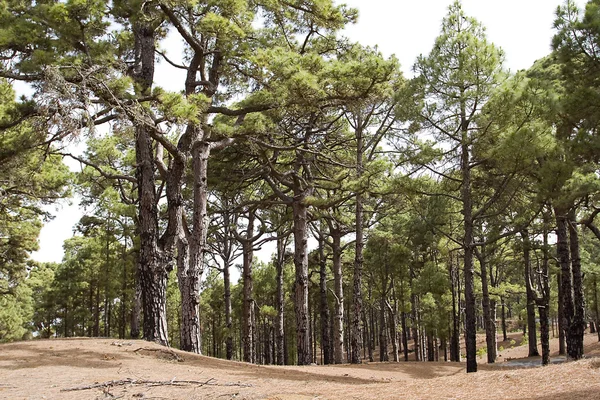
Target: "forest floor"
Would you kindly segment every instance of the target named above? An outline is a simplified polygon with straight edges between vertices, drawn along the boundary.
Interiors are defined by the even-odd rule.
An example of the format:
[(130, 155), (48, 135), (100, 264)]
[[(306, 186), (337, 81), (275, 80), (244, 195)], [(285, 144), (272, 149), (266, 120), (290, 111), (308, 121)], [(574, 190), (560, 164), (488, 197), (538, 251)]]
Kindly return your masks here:
[[(365, 363), (361, 365), (315, 366), (258, 366), (195, 355), (162, 347), (143, 341), (119, 341), (112, 339), (86, 339), (82, 338), (27, 341), (0, 345), (0, 399), (266, 399), (277, 400), (334, 399), (541, 399), (600, 399), (600, 357), (600, 345), (595, 334), (586, 334), (586, 359), (544, 367), (523, 369), (510, 365), (511, 360), (489, 365), (481, 358), (478, 374), (466, 374), (464, 363), (435, 362)], [(500, 352), (502, 361), (527, 357), (527, 345), (506, 349)], [(557, 353), (557, 340), (553, 339), (551, 345), (552, 353)], [(515, 344), (519, 344), (519, 334), (513, 334)]]

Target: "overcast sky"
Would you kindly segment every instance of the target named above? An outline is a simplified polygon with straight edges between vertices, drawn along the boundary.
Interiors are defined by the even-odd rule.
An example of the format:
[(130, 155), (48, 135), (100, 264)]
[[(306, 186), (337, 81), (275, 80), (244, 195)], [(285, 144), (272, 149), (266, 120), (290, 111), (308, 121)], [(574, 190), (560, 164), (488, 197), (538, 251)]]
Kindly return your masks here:
[[(420, 54), (428, 54), (440, 30), (441, 22), (453, 0), (428, 0), (412, 1), (390, 0), (346, 0), (345, 3), (360, 10), (358, 23), (346, 29), (345, 34), (354, 40), (370, 46), (378, 46), (386, 57), (394, 53), (400, 61), (405, 74), (410, 77), (412, 65)], [(536, 60), (548, 54), (553, 33), (552, 27), (557, 6), (563, 4), (563, 0), (506, 0), (502, 1), (482, 0), (463, 0), (463, 8), (466, 14), (479, 20), (487, 29), (488, 39), (504, 50), (506, 59), (505, 66), (514, 72), (520, 69), (526, 69)], [(32, 255), (35, 260), (60, 262), (63, 254), (62, 247), (63, 241), (72, 236), (72, 228), (82, 215), (76, 203), (69, 206), (65, 201), (55, 212), (56, 218), (42, 229), (40, 237), (40, 250)], [(166, 86), (168, 75), (157, 73), (160, 85)], [(576, 2), (581, 8), (585, 5), (585, 0), (577, 0)], [(263, 252), (266, 262), (269, 258), (269, 254)]]

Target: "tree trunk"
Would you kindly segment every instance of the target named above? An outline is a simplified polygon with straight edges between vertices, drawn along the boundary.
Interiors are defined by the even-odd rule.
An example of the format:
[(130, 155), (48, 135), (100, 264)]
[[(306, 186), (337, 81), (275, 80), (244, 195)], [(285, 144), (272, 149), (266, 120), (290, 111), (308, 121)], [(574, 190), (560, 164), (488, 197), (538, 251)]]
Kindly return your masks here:
[(284, 342), (285, 338), (284, 321), (284, 304), (283, 271), (285, 260), (285, 248), (287, 239), (283, 237), (280, 231), (277, 241), (277, 252), (276, 275), (276, 283), (277, 287), (276, 292), (276, 305), (277, 311), (276, 324), (276, 363), (279, 365), (285, 365), (285, 347)]
[[(136, 125), (135, 130), (136, 164), (136, 177), (138, 189), (138, 215), (140, 239), (140, 249), (138, 261), (139, 280), (142, 294), (143, 324), (143, 339), (156, 342), (162, 345), (168, 345), (166, 306), (167, 269), (158, 246), (158, 205), (155, 183), (155, 172), (152, 141), (144, 125)], [(143, 96), (150, 94), (154, 76), (155, 50), (155, 29), (148, 24), (142, 23), (134, 23), (133, 30), (135, 45), (135, 64), (133, 78), (137, 85), (139, 94)]]
[[(361, 318), (363, 305), (362, 296), (362, 274), (363, 268), (364, 228), (364, 211), (363, 196), (360, 192), (356, 194), (355, 220), (356, 228), (354, 269), (353, 284), (353, 299), (352, 316), (350, 363), (357, 364), (361, 363), (360, 352), (362, 345), (362, 333)], [(357, 148), (356, 165), (357, 181), (361, 179), (364, 167), (363, 164), (364, 140), (362, 131), (358, 128), (356, 132)]]
[(251, 239), (254, 235), (254, 222), (255, 216), (253, 210), (248, 210), (248, 224), (246, 229), (245, 238), (242, 242), (243, 250), (243, 299), (242, 322), (242, 330), (243, 334), (242, 338), (243, 348), (243, 361), (251, 363), (256, 363), (254, 350), (255, 348), (255, 309), (253, 295), (253, 275), (252, 271), (253, 253), (253, 243)]
[[(394, 307), (387, 303), (389, 313), (390, 329), (390, 336), (392, 344), (393, 356), (393, 362), (399, 362), (399, 349), (398, 334), (397, 330), (398, 324), (397, 317), (398, 311), (397, 302), (398, 301), (394, 300)], [(395, 293), (394, 296), (395, 299)]]
[[(486, 335), (487, 361), (489, 363), (495, 363), (497, 355), (496, 336), (496, 327), (495, 318), (492, 317), (492, 312), (489, 291), (489, 282), (487, 272), (487, 262), (486, 258), (485, 247), (481, 247), (481, 252), (477, 253), (480, 265), (481, 272), (482, 292), (482, 304), (484, 323)], [(495, 315), (495, 309), (494, 311), (494, 317)]]
[(532, 284), (532, 276), (530, 254), (530, 245), (529, 234), (527, 230), (524, 230), (521, 234), (523, 241), (523, 250), (524, 270), (526, 291), (527, 311), (528, 348), (528, 357), (539, 356), (539, 353), (537, 347), (537, 339), (535, 315), (536, 296)]
[(344, 324), (343, 320), (344, 314), (344, 299), (343, 286), (342, 261), (341, 234), (339, 230), (329, 230), (332, 237), (333, 247), (332, 245), (333, 261), (334, 289), (335, 297), (334, 320), (333, 333), (334, 361), (337, 365), (343, 363), (344, 353)]
[(471, 188), (471, 178), (470, 161), (468, 140), (466, 127), (463, 127), (463, 137), (461, 148), (461, 161), (462, 183), (461, 197), (462, 197), (464, 221), (464, 238), (463, 244), (464, 248), (465, 312), (465, 335), (467, 362), (467, 371), (468, 373), (477, 371), (476, 327), (476, 316), (475, 314), (476, 302), (474, 290), (474, 265), (473, 261), (474, 243), (472, 207)]
[(295, 200), (292, 205), (293, 209), (294, 221), (293, 231), (295, 251), (294, 255), (295, 273), (295, 290), (294, 301), (296, 320), (296, 326), (298, 365), (309, 365), (312, 363), (311, 338), (309, 326), (308, 285), (308, 263), (307, 240), (307, 228), (308, 210), (306, 205), (301, 201)]
[[(130, 335), (132, 339), (138, 339), (140, 335), (140, 328), (139, 323), (140, 319), (140, 315), (142, 307), (142, 293), (140, 281), (139, 276), (139, 268), (136, 268), (135, 277), (135, 290), (133, 302), (133, 306), (131, 314), (130, 329)], [(139, 266), (139, 263), (136, 259), (136, 266)]]
[(415, 357), (415, 361), (422, 361), (421, 354), (421, 348), (419, 339), (418, 326), (417, 303), (417, 297), (415, 293), (411, 290), (411, 307), (412, 331), (414, 351)]
[(507, 333), (506, 314), (506, 306), (504, 297), (501, 297), (501, 305), (502, 309), (501, 314), (501, 320), (503, 336), (503, 341), (507, 341), (508, 339)]
[[(189, 265), (177, 274), (181, 276), (180, 289), (182, 296), (182, 304), (181, 349), (200, 354), (201, 350), (201, 340), (199, 306), (200, 284), (201, 278), (204, 271), (204, 259), (206, 244), (208, 218), (207, 211), (208, 192), (207, 181), (207, 174), (208, 160), (210, 153), (210, 144), (204, 141), (204, 133), (201, 127), (197, 125), (192, 140), (192, 146), (193, 194), (193, 213), (192, 217), (193, 227), (189, 240)], [(179, 247), (182, 252), (184, 243)]]
[(558, 317), (557, 315), (558, 323), (559, 349), (559, 355), (566, 355), (566, 340), (565, 336), (564, 315), (563, 297), (562, 282), (562, 273), (558, 270), (557, 276), (558, 298), (557, 300), (558, 304)]
[(380, 359), (381, 362), (385, 362), (389, 361), (388, 351), (387, 332), (386, 320), (385, 316), (386, 312), (386, 302), (385, 295), (383, 295), (380, 300), (380, 316), (379, 337)]
[(574, 339), (571, 334), (571, 326), (574, 314), (573, 287), (573, 281), (570, 258), (568, 231), (568, 219), (566, 213), (562, 210), (555, 210), (555, 215), (557, 223), (557, 227), (556, 231), (557, 237), (557, 255), (561, 269), (561, 285), (563, 309), (563, 327), (566, 338), (567, 352), (570, 357), (577, 352), (573, 349)]
[(575, 213), (571, 211), (570, 219), (568, 223), (570, 242), (570, 249), (573, 284), (573, 315), (571, 323), (569, 327), (569, 332), (567, 346), (567, 350), (570, 358), (577, 360), (582, 359), (584, 352), (584, 347), (583, 342), (585, 327), (585, 300), (583, 286), (579, 245), (578, 229), (576, 225), (575, 217)]
[(233, 334), (232, 311), (231, 295), (230, 268), (230, 264), (229, 260), (225, 260), (223, 267), (224, 285), (224, 297), (225, 319), (226, 337), (225, 341), (226, 347), (226, 360), (233, 360)]
[(600, 311), (598, 301), (598, 289), (597, 285), (598, 275), (594, 274), (593, 286), (594, 292), (594, 301), (595, 321), (596, 329), (598, 337), (598, 341), (600, 342)]
[(537, 300), (538, 308), (538, 312), (540, 320), (540, 333), (542, 352), (542, 365), (548, 365), (550, 361), (549, 325), (550, 294), (549, 275), (549, 260), (548, 235), (548, 226), (550, 222), (550, 217), (548, 213), (544, 213), (543, 244), (542, 253), (543, 255), (541, 271), (538, 271), (538, 280), (542, 295)]
[(323, 355), (323, 363), (327, 365), (333, 363), (332, 347), (330, 340), (331, 335), (330, 316), (329, 306), (327, 292), (327, 268), (324, 247), (324, 243), (323, 232), (320, 232), (319, 241), (319, 250), (320, 278), (319, 284), (320, 290), (320, 312), (321, 334), (321, 348)]
[(459, 291), (457, 287), (459, 280), (459, 271), (451, 252), (449, 265), (450, 269), (451, 292), (452, 296), (452, 331), (450, 349), (451, 361), (457, 362), (461, 362), (460, 345), (460, 321), (459, 298)]

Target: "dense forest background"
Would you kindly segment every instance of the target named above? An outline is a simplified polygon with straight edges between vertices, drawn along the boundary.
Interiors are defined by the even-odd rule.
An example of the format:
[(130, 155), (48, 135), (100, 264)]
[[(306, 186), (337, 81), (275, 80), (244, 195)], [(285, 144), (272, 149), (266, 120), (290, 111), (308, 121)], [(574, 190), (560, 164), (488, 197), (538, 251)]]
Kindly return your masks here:
[[(599, 200), (600, 1), (590, 0), (582, 11), (570, 0), (557, 8), (552, 52), (526, 70), (510, 73), (503, 66), (503, 51), (487, 40), (483, 25), (465, 14), (459, 1), (450, 6), (432, 50), (414, 62), (414, 78), (404, 78), (397, 60), (341, 36), (340, 30), (357, 19), (357, 11), (329, 0), (127, 1), (81, 0), (33, 2), (5, 0), (0, 3), (0, 341), (73, 336), (138, 337), (198, 353), (256, 363), (297, 364), (400, 360), (412, 354), (416, 360), (467, 360), (467, 371), (477, 371), (476, 332), (485, 331), (488, 363), (496, 361), (497, 333), (519, 328), (527, 333), (530, 355), (538, 354), (539, 334), (543, 363), (549, 363), (549, 335), (561, 335), (561, 351), (574, 359), (582, 358), (584, 329), (597, 330), (600, 231), (595, 224)], [(42, 224), (50, 218), (44, 206), (78, 193), (86, 212), (65, 244), (62, 263), (39, 263), (31, 260)], [(155, 85), (155, 65), (160, 61), (181, 72), (183, 92), (171, 92)], [(168, 35), (183, 44), (183, 56), (174, 58), (162, 45)], [(260, 262), (254, 254), (267, 244), (276, 249), (270, 262)], [(16, 99), (13, 84), (27, 83), (33, 95)], [(80, 174), (69, 171), (66, 158), (85, 166)], [(87, 144), (82, 154), (71, 153), (74, 139)]]

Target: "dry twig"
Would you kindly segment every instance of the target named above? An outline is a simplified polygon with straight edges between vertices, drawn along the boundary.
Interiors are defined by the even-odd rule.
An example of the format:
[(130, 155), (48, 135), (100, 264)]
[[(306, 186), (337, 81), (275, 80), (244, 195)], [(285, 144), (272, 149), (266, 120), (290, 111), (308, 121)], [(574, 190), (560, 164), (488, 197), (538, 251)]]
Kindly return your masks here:
[(134, 379), (128, 378), (121, 380), (113, 380), (94, 384), (62, 389), (60, 390), (64, 392), (69, 391), (76, 391), (93, 389), (98, 388), (106, 388), (116, 386), (135, 385), (162, 386), (198, 386), (200, 387), (208, 385), (213, 386), (227, 386), (252, 387), (252, 384), (238, 383), (226, 383), (220, 384), (216, 382), (214, 378), (211, 378), (205, 381), (189, 380), (178, 380), (174, 379), (166, 381), (159, 381), (140, 379)]

